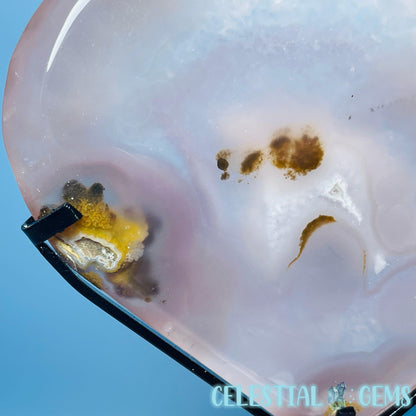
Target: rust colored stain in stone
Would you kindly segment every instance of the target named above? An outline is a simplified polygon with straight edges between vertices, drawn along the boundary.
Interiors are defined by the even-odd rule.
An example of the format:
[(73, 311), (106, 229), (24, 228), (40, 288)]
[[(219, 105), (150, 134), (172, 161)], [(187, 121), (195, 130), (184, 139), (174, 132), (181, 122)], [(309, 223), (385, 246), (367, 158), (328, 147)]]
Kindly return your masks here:
[(251, 153), (247, 155), (241, 164), (240, 172), (245, 175), (247, 175), (259, 169), (263, 161), (263, 153), (259, 150), (257, 151), (251, 152)]
[(275, 166), (280, 169), (288, 169), (290, 162), (290, 156), (292, 152), (292, 142), (290, 138), (286, 135), (282, 135), (274, 139), (270, 144), (270, 150), (271, 148), (270, 154), (272, 158), (272, 161)]
[(319, 139), (316, 135), (313, 137), (305, 133), (301, 138), (293, 138), (288, 135), (280, 135), (274, 139), (272, 141), (269, 146), (270, 150), (270, 155), (272, 162), (277, 168), (286, 170), (285, 176), (293, 180), (298, 176), (305, 175), (311, 171), (317, 169), (320, 165), (324, 156), (324, 152)]
[(297, 260), (299, 259), (308, 241), (311, 236), (317, 229), (326, 224), (332, 223), (337, 221), (331, 216), (323, 215), (319, 215), (319, 216), (307, 224), (302, 233), (300, 238), (299, 247), (300, 247), (298, 255), (289, 263), (288, 268)]
[(230, 157), (231, 153), (229, 150), (225, 149), (220, 151), (219, 151), (216, 156), (217, 164), (218, 169), (224, 172), (221, 175), (221, 180), (225, 180), (229, 179), (230, 175), (227, 171), (229, 166), (228, 158)]
[[(259, 170), (265, 160), (270, 160), (274, 166), (283, 171), (286, 178), (294, 180), (299, 176), (303, 176), (316, 169), (321, 165), (324, 155), (324, 149), (318, 136), (305, 131), (301, 136), (295, 136), (289, 132), (289, 129), (285, 129), (282, 133), (277, 134), (270, 143), (268, 148), (252, 151), (245, 156), (240, 165), (240, 174), (247, 175)], [(216, 156), (217, 168), (222, 171), (221, 180), (229, 179), (229, 159), (231, 155), (231, 150), (225, 149), (218, 152)], [(240, 178), (237, 183), (242, 183)]]
[(221, 180), (225, 180), (229, 179), (230, 175), (228, 172), (224, 172), (221, 176)]

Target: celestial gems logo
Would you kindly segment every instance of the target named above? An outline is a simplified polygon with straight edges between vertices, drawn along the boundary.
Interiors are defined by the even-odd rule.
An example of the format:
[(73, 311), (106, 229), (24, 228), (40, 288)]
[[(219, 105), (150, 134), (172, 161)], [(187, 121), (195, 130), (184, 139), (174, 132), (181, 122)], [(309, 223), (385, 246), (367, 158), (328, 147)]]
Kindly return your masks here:
[(216, 407), (233, 407), (237, 406), (244, 407), (285, 407), (289, 408), (298, 407), (327, 407), (327, 414), (332, 415), (343, 409), (352, 409), (355, 413), (366, 407), (382, 408), (393, 405), (397, 406), (410, 407), (412, 403), (410, 396), (410, 385), (363, 385), (356, 390), (352, 389), (347, 390), (346, 384), (342, 382), (328, 389), (328, 403), (319, 400), (320, 396), (316, 385), (250, 385), (245, 395), (241, 386), (231, 385), (218, 385), (213, 388), (211, 396), (212, 404)]

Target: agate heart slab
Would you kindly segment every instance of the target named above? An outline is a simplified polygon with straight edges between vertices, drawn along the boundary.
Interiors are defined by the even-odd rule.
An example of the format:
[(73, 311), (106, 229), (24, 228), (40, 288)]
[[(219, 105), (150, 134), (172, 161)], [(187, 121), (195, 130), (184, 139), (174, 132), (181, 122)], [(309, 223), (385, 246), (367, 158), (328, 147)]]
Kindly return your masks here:
[[(11, 60), (3, 109), (3, 128), (7, 150), (22, 194), (34, 218), (41, 217), (66, 200), (84, 214), (82, 219), (50, 241), (74, 269), (164, 336), (232, 384), (248, 389), (249, 385), (316, 385), (322, 402), (327, 402), (328, 388), (342, 381), (352, 390), (364, 385), (416, 385), (416, 335), (412, 318), (416, 311), (416, 143), (415, 139), (416, 81), (416, 6), (411, 1), (274, 1), (264, 0), (142, 2), (131, 0), (45, 0), (27, 27)], [(273, 414), (323, 415), (327, 408), (270, 408)], [(363, 415), (376, 415), (382, 408), (369, 406), (361, 410)]]

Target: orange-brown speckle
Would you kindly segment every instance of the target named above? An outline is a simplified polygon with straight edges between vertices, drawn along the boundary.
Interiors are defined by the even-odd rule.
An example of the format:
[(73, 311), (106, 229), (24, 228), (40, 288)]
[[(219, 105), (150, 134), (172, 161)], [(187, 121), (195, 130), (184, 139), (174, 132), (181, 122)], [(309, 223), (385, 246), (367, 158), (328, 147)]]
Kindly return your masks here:
[(263, 160), (263, 156), (262, 152), (260, 150), (252, 152), (251, 153), (247, 155), (241, 164), (240, 172), (245, 175), (247, 175), (259, 169)]
[(311, 236), (317, 229), (326, 224), (332, 223), (337, 221), (332, 216), (320, 215), (319, 216), (307, 224), (303, 231), (300, 238), (299, 247), (300, 247), (298, 255), (289, 263), (288, 268), (297, 260), (299, 259), (305, 247), (307, 242)]
[(317, 169), (320, 165), (323, 158), (324, 152), (318, 137), (317, 136), (313, 137), (305, 133), (301, 138), (292, 138), (287, 135), (279, 135), (277, 138), (273, 139), (269, 146), (272, 162), (277, 168), (286, 170), (285, 177), (292, 179), (296, 179), (296, 176), (305, 175), (311, 171)]
[(230, 175), (227, 171), (229, 164), (228, 160), (230, 156), (231, 152), (229, 150), (225, 149), (220, 151), (219, 151), (216, 156), (217, 164), (218, 169), (224, 172), (221, 175), (221, 180), (225, 180), (229, 179)]

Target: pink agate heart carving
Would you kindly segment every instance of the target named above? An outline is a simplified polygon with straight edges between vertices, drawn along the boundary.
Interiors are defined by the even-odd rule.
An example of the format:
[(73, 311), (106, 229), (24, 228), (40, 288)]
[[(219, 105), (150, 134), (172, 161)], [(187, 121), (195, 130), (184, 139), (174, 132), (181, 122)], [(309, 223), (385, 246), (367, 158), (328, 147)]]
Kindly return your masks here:
[[(46, 0), (30, 22), (12, 58), (3, 106), (3, 127), (7, 150), (22, 193), (32, 214), (37, 217), (67, 199), (84, 213), (83, 221), (51, 241), (76, 269), (145, 322), (228, 381), (247, 390), (249, 385), (317, 385), (320, 401), (327, 404), (328, 388), (344, 380), (348, 389), (358, 390), (361, 385), (416, 385), (416, 336), (412, 319), (416, 310), (416, 254), (415, 143), (416, 49), (414, 26), (416, 7), (412, 2), (332, 1), (205, 1), (138, 2), (131, 0)], [(271, 405), (267, 408), (274, 414), (322, 415), (327, 407), (290, 409)], [(363, 408), (362, 415), (375, 415), (384, 406)]]

